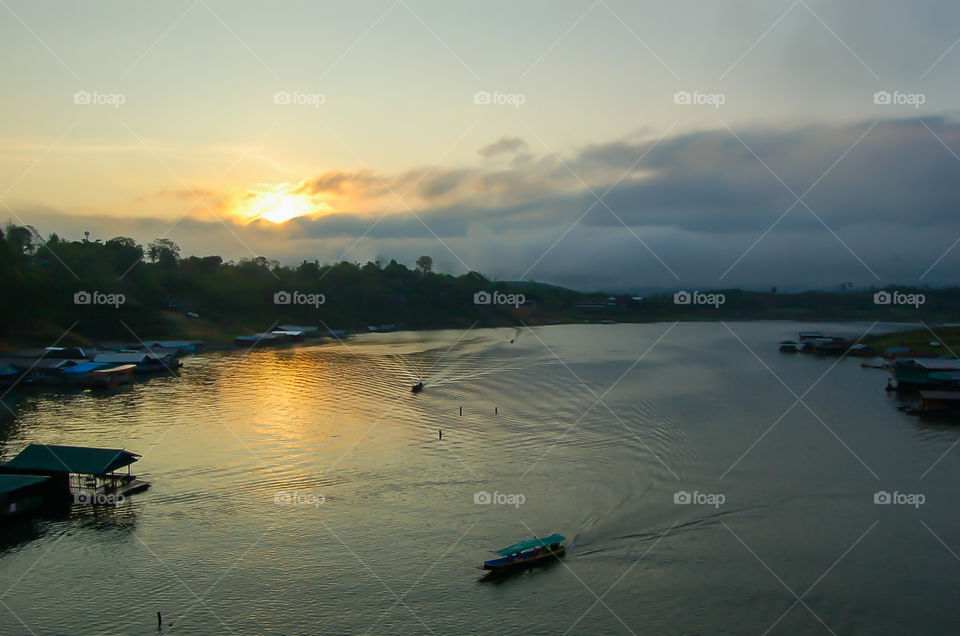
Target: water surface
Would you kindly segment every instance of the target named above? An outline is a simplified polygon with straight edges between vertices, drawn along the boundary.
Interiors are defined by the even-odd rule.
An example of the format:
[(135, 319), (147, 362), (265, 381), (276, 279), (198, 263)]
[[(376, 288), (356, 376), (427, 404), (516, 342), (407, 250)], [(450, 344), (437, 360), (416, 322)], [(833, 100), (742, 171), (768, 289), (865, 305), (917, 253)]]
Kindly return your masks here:
[[(954, 633), (960, 610), (953, 599), (960, 580), (960, 521), (956, 483), (960, 483), (960, 430), (940, 420), (921, 420), (897, 410), (883, 371), (859, 368), (860, 361), (779, 354), (775, 343), (809, 327), (855, 335), (870, 326), (753, 322), (704, 324), (597, 325), (362, 335), (341, 344), (242, 352), (214, 352), (186, 359), (180, 377), (157, 377), (116, 392), (21, 392), (6, 400), (13, 410), (2, 422), (6, 459), (30, 442), (124, 447), (144, 454), (136, 469), (154, 485), (116, 509), (74, 507), (67, 516), (4, 529), (0, 546), (0, 634), (156, 634), (156, 611), (165, 614), (165, 633), (307, 634), (318, 633), (658, 633)], [(494, 583), (480, 583), (477, 565), (497, 547), (551, 531), (565, 534), (572, 543), (564, 562)], [(923, 506), (875, 505), (874, 492), (923, 493)], [(480, 492), (523, 496), (523, 505), (474, 503)], [(720, 505), (674, 503), (682, 492), (724, 499)], [(428, 386), (419, 396), (408, 390), (421, 374)]]

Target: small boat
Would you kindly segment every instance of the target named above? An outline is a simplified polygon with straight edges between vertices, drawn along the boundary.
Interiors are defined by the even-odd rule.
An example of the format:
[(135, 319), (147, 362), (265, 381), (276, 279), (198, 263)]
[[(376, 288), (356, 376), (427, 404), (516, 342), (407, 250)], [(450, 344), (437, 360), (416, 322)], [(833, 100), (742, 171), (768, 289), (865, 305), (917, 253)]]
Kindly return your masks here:
[(413, 385), (411, 389), (412, 393), (417, 393), (421, 392), (424, 388), (425, 385), (424, 385), (423, 381), (419, 381), (417, 384)]
[(565, 554), (565, 547), (562, 542), (567, 539), (560, 534), (553, 534), (546, 537), (538, 538), (522, 541), (495, 551), (502, 557), (485, 561), (481, 569), (496, 571), (506, 571), (530, 566), (548, 562)]
[(92, 388), (106, 388), (111, 389), (130, 382), (134, 369), (136, 365), (132, 364), (111, 365), (110, 363), (98, 362), (83, 362), (64, 369), (62, 376), (65, 383), (71, 385)]
[(795, 341), (790, 340), (786, 340), (779, 343), (779, 351), (786, 353), (798, 353), (801, 349), (801, 345)]

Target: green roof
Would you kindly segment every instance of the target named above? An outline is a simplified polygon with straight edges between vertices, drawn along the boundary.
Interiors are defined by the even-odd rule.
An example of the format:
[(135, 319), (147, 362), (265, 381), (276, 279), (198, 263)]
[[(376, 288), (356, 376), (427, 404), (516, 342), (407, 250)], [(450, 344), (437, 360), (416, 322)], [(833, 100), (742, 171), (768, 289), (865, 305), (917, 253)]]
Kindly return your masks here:
[(14, 458), (3, 465), (8, 468), (19, 470), (59, 473), (67, 472), (72, 473), (98, 475), (109, 473), (133, 463), (139, 459), (140, 455), (121, 449), (111, 449), (71, 446), (30, 444)]
[(11, 493), (20, 489), (41, 483), (50, 479), (46, 476), (13, 474), (0, 474), (0, 494), (4, 494)]
[(567, 539), (559, 534), (553, 534), (549, 536), (522, 541), (501, 549), (494, 551), (503, 556), (507, 556), (531, 548), (543, 545), (550, 545), (555, 543), (559, 543)]

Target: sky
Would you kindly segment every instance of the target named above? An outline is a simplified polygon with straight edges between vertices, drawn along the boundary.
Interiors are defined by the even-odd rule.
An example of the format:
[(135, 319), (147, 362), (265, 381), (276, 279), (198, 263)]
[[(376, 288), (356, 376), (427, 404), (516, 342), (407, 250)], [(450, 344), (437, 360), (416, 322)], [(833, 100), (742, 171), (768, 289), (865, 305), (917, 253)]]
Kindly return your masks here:
[(56, 3), (1, 0), (0, 10), (0, 218), (68, 238), (171, 238), (186, 255), (222, 254), (228, 260), (264, 256), (286, 263), (381, 260), (412, 264), (422, 253), (433, 257), (438, 270), (458, 275), (472, 269), (502, 280), (535, 280), (583, 289), (632, 290), (710, 288), (836, 289), (840, 285), (956, 285), (960, 257), (960, 84), (960, 5), (948, 2), (817, 1), (699, 2), (542, 1), (462, 3), (417, 1), (252, 3), (213, 1)]

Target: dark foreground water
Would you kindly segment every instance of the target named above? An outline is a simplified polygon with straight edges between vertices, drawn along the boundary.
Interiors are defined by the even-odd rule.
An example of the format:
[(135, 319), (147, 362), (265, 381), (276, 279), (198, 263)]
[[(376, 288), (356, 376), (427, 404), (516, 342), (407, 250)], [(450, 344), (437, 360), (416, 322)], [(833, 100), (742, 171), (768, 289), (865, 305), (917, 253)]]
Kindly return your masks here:
[[(7, 402), (16, 411), (1, 423), (8, 458), (29, 442), (124, 446), (144, 455), (136, 467), (154, 486), (116, 509), (73, 507), (68, 517), (3, 530), (0, 548), (0, 634), (156, 634), (156, 611), (164, 612), (164, 633), (209, 634), (479, 633), (688, 634), (738, 633), (955, 634), (960, 616), (960, 495), (960, 428), (903, 414), (884, 390), (886, 373), (858, 367), (861, 361), (778, 354), (775, 343), (810, 325), (783, 323), (582, 326), (368, 335), (340, 344), (250, 353), (213, 353), (188, 359), (180, 377), (156, 378), (114, 393), (24, 393)], [(550, 531), (567, 535), (572, 545), (564, 562), (494, 583), (479, 582), (476, 567), (496, 547)], [(925, 496), (921, 506), (874, 504), (877, 491)], [(422, 395), (408, 391), (419, 372), (428, 382)], [(868, 325), (815, 326), (854, 334)]]

